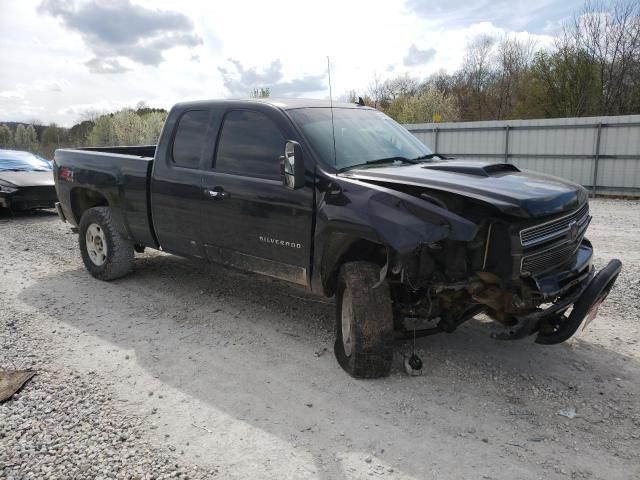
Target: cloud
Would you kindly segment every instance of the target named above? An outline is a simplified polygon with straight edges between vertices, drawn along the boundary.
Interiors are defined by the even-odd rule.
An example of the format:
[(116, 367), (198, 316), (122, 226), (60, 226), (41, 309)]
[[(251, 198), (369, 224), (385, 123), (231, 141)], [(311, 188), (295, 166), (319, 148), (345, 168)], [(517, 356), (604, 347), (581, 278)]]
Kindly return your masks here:
[(436, 52), (435, 48), (430, 48), (423, 50), (417, 48), (415, 44), (412, 44), (409, 48), (407, 56), (404, 57), (403, 61), (405, 66), (416, 66), (426, 64), (430, 62), (435, 58)]
[(77, 117), (88, 112), (95, 112), (100, 113), (116, 111), (129, 105), (125, 102), (116, 103), (103, 99), (96, 102), (70, 105), (60, 109), (55, 112), (59, 115), (63, 115), (67, 116), (69, 115)]
[(124, 66), (115, 58), (107, 58), (105, 59), (94, 58), (84, 63), (89, 69), (92, 73), (123, 73), (130, 70)]
[(43, 14), (58, 18), (67, 29), (79, 33), (87, 47), (91, 50), (95, 57), (85, 63), (93, 73), (122, 73), (128, 70), (121, 62), (121, 57), (145, 65), (157, 66), (164, 60), (163, 51), (176, 47), (195, 47), (203, 43), (202, 39), (194, 30), (193, 24), (189, 18), (178, 12), (156, 10), (134, 5), (128, 0), (93, 0), (76, 6), (73, 0), (44, 0), (40, 5), (38, 11)]
[[(30, 97), (36, 92), (44, 92), (48, 93), (51, 92), (55, 93), (62, 92), (63, 90), (62, 86), (57, 82), (42, 80), (37, 80), (29, 83), (17, 83), (13, 89), (9, 90), (0, 91), (0, 98), (11, 99), (24, 99)], [(64, 81), (62, 83), (67, 87), (68, 82)]]
[(8, 90), (4, 91), (0, 91), (0, 98), (13, 99), (24, 99), (25, 95), (23, 91), (15, 90)]
[(282, 64), (279, 59), (274, 60), (266, 69), (259, 71), (255, 68), (245, 68), (240, 61), (230, 58), (231, 68), (217, 67), (223, 78), (223, 84), (232, 96), (247, 96), (256, 88), (269, 88), (272, 95), (277, 96), (283, 96), (301, 94), (326, 90), (325, 74), (315, 75), (307, 75), (287, 81), (283, 81)]
[(449, 27), (454, 26), (462, 26), (490, 20), (494, 24), (506, 29), (525, 29), (531, 32), (541, 32), (547, 27), (549, 22), (561, 22), (582, 6), (584, 0), (566, 0), (562, 2), (551, 0), (540, 0), (533, 2), (506, 0), (480, 0), (473, 2), (466, 0), (449, 0), (445, 3), (435, 0), (408, 0), (406, 5), (410, 11), (424, 18)]

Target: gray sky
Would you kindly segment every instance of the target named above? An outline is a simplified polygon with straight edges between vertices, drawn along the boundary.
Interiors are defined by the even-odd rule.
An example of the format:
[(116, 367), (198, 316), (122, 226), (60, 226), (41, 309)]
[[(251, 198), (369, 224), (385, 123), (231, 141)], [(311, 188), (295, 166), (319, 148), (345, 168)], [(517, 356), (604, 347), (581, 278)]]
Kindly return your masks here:
[(0, 120), (56, 122), (70, 127), (87, 110), (112, 110), (144, 101), (151, 106), (168, 107), (183, 100), (228, 97), (247, 97), (254, 87), (270, 86), (273, 96), (327, 97), (326, 56), (331, 56), (333, 92), (337, 96), (353, 88), (362, 93), (376, 73), (382, 77), (405, 73), (423, 77), (442, 69), (453, 72), (460, 64), (466, 42), (478, 34), (533, 36), (541, 46), (548, 44), (560, 25), (582, 6), (582, 1), (476, 1), (452, 0), (284, 1), (256, 2), (237, 0), (223, 2), (176, 0), (0, 0)]

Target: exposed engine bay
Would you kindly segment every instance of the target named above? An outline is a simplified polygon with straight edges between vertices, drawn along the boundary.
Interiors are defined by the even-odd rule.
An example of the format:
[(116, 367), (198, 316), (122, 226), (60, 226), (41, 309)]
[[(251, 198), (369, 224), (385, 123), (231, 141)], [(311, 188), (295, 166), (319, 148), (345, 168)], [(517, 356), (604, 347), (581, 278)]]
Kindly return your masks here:
[[(497, 339), (518, 339), (537, 333), (536, 342), (545, 344), (560, 343), (573, 335), (582, 322), (606, 297), (621, 268), (620, 261), (614, 260), (596, 276), (591, 264), (592, 248), (585, 234), (591, 218), (587, 201), (572, 211), (538, 219), (523, 220), (497, 214), (490, 207), (478, 205), (466, 198), (404, 186), (403, 191), (447, 210), (457, 212), (478, 226), (476, 236), (469, 242), (446, 239), (420, 246), (411, 251), (392, 255), (384, 272), (391, 283), (394, 306), (396, 330), (406, 337), (424, 336), (442, 332), (452, 332), (464, 322), (483, 312), (505, 328), (492, 336)], [(595, 279), (599, 287), (589, 289)]]

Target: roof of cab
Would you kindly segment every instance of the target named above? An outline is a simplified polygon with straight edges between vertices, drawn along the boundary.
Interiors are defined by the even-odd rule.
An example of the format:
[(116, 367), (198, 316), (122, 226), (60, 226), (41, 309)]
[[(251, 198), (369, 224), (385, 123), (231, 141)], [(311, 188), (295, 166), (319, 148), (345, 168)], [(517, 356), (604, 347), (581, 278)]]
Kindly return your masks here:
[(328, 108), (332, 106), (335, 108), (370, 108), (353, 103), (335, 102), (331, 104), (330, 100), (326, 99), (290, 98), (270, 98), (230, 99), (216, 99), (199, 101), (183, 102), (176, 105), (182, 107), (201, 107), (207, 105), (212, 105), (228, 103), (249, 105), (253, 103), (259, 103), (271, 105), (286, 110), (305, 108)]

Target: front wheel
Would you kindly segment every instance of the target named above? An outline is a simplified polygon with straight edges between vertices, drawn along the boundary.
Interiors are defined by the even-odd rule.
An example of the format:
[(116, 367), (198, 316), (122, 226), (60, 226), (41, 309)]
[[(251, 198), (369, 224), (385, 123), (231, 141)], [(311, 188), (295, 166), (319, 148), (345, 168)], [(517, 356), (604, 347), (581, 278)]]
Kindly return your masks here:
[(342, 368), (355, 378), (376, 378), (385, 377), (390, 374), (393, 357), (393, 321), (392, 304), (389, 287), (386, 281), (378, 285), (380, 267), (370, 262), (358, 261), (345, 264), (340, 268), (336, 298), (336, 339), (334, 351), (337, 359)]
[(91, 275), (101, 280), (113, 280), (124, 276), (132, 270), (134, 256), (134, 245), (119, 234), (114, 226), (110, 207), (95, 207), (87, 210), (82, 216), (79, 227), (79, 244), (83, 261)]

